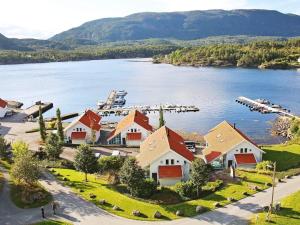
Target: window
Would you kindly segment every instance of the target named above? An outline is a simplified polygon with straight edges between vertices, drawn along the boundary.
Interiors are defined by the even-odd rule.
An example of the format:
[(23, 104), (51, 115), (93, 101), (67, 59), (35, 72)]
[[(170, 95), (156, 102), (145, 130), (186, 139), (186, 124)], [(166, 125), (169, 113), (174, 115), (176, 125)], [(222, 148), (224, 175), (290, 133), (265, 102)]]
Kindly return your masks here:
[(179, 163), (179, 160), (177, 160), (177, 163)]
[(186, 164), (187, 163), (184, 159), (184, 164)]
[(247, 148), (244, 149), (245, 153), (247, 153)]
[(79, 131), (82, 131), (82, 128), (79, 128)]
[(137, 129), (134, 129), (134, 132), (137, 132)]
[(240, 153), (243, 153), (243, 148), (241, 148), (240, 151)]
[(238, 149), (236, 149), (236, 152), (238, 152)]
[(169, 165), (169, 161), (170, 160), (166, 159), (166, 165)]
[(171, 165), (174, 165), (174, 159), (171, 159)]
[(79, 130), (79, 128), (76, 128), (77, 133)]
[(131, 132), (133, 132), (133, 129), (131, 129)]

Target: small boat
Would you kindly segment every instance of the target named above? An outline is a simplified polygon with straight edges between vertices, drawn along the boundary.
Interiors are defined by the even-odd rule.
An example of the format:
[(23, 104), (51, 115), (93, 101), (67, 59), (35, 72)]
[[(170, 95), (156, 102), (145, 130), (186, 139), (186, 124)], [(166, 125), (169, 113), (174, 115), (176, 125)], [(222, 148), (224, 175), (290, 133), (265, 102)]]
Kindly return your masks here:
[(98, 109), (102, 109), (106, 104), (106, 102), (102, 101), (98, 101), (98, 104), (97, 102)]
[(126, 96), (127, 94), (128, 93), (124, 90), (119, 90), (121, 91), (117, 91), (116, 94), (118, 96)]

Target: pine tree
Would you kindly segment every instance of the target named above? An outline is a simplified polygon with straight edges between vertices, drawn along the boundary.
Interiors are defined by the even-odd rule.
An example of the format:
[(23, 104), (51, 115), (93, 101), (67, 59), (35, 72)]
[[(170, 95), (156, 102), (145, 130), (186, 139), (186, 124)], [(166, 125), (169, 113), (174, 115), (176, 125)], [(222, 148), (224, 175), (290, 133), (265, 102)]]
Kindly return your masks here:
[(77, 170), (83, 172), (85, 175), (85, 180), (87, 183), (87, 174), (96, 172), (98, 169), (98, 164), (97, 159), (93, 151), (89, 146), (84, 144), (85, 145), (80, 145), (78, 148), (77, 153), (75, 157), (74, 165), (76, 169)]
[(58, 135), (52, 133), (47, 137), (45, 146), (45, 150), (49, 159), (54, 160), (58, 159), (63, 150), (62, 145), (58, 136)]
[(40, 105), (39, 110), (39, 119), (40, 135), (43, 142), (46, 140), (46, 136), (47, 136), (45, 124), (42, 113), (42, 109)]
[(61, 113), (59, 107), (56, 112), (57, 122), (57, 134), (61, 143), (65, 142), (64, 141), (64, 136), (62, 122), (61, 117)]
[(163, 110), (161, 106), (160, 105), (159, 114), (159, 128), (165, 125), (164, 115), (163, 114)]

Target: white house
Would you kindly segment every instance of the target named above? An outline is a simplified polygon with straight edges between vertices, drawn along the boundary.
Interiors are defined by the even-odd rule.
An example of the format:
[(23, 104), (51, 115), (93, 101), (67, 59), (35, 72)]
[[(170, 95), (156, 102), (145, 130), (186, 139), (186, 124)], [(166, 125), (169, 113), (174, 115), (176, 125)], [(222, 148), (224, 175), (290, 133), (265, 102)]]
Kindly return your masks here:
[(5, 116), (8, 110), (8, 103), (4, 100), (0, 98), (0, 118), (6, 117)]
[(232, 166), (236, 168), (242, 167), (247, 168), (255, 167), (256, 163), (262, 161), (262, 155), (264, 152), (252, 141), (244, 134), (238, 129), (227, 122), (224, 121), (218, 125), (210, 130), (208, 134), (204, 136), (206, 142), (206, 146), (203, 151), (204, 160), (212, 165), (216, 168), (228, 168)]
[(179, 135), (170, 129), (165, 126), (163, 126), (148, 137), (145, 141), (141, 143), (140, 149), (140, 153), (136, 157), (137, 160), (140, 166), (145, 169), (149, 169), (149, 176), (158, 182), (162, 186), (168, 186), (176, 184), (178, 182), (188, 180), (189, 178), (190, 165), (194, 159), (194, 155), (186, 147), (183, 138)]
[(134, 147), (139, 147), (141, 142), (147, 138), (151, 133), (153, 129), (151, 125), (149, 123), (149, 118), (140, 112), (136, 110), (133, 110), (117, 124), (116, 128), (111, 132), (107, 139), (108, 144), (112, 144), (123, 145)]
[(80, 116), (64, 129), (64, 133), (66, 140), (66, 142), (74, 144), (92, 143), (98, 141), (100, 137), (100, 130), (101, 126), (100, 123), (101, 117), (96, 113), (91, 110), (87, 110)]

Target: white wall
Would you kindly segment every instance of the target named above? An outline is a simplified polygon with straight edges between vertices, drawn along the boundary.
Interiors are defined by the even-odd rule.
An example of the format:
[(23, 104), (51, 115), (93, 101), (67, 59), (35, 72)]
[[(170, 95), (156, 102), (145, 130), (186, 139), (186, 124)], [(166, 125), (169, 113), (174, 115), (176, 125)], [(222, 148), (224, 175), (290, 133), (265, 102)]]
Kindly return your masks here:
[[(243, 141), (243, 142), (234, 147), (232, 150), (227, 153), (226, 158), (225, 166), (227, 169), (228, 161), (229, 160), (233, 160), (234, 163), (235, 159), (234, 154), (242, 154), (244, 153), (244, 154), (253, 153), (255, 157), (257, 162), (263, 161), (262, 160), (262, 154), (261, 150), (251, 143), (247, 141)], [(244, 151), (243, 153), (240, 152), (241, 147), (242, 149), (243, 147)], [(247, 148), (247, 153), (245, 153), (245, 152), (245, 148)]]
[(137, 129), (136, 133), (141, 133), (142, 135), (141, 141), (135, 141), (137, 140), (132, 141), (128, 141), (126, 140), (126, 145), (129, 146), (140, 146), (141, 142), (145, 140), (151, 133), (151, 132), (147, 130), (138, 124), (136, 123), (132, 123), (132, 124), (125, 128), (121, 133), (121, 141), (122, 141), (124, 137), (126, 139), (127, 135), (127, 133), (131, 133), (131, 129)]
[[(64, 133), (67, 140), (71, 139), (71, 133), (73, 132), (85, 132), (87, 133), (86, 140), (91, 143), (92, 139), (92, 130), (88, 127), (83, 124), (79, 121), (72, 126), (67, 129)], [(97, 142), (100, 136), (100, 131), (97, 131), (95, 132), (96, 136), (96, 140)], [(73, 140), (72, 143), (76, 144)], [(76, 139), (75, 142), (77, 141)], [(77, 130), (78, 127), (78, 131)], [(81, 127), (81, 131), (80, 130)]]
[[(180, 165), (182, 166), (183, 176), (183, 180), (188, 180), (189, 178), (190, 162), (182, 156), (171, 150), (165, 154), (150, 164), (150, 178), (152, 178), (152, 173), (157, 173), (158, 178), (159, 178), (158, 169), (159, 166), (163, 166), (166, 165), (166, 159), (169, 159), (169, 165), (173, 165), (171, 163), (171, 159), (174, 159), (174, 165)], [(186, 163), (183, 162), (186, 161)]]
[(160, 185), (161, 186), (172, 186), (179, 182), (181, 182), (181, 179), (159, 179)]
[(6, 117), (5, 116), (5, 115), (8, 109), (7, 107), (4, 108), (0, 107), (0, 118)]

